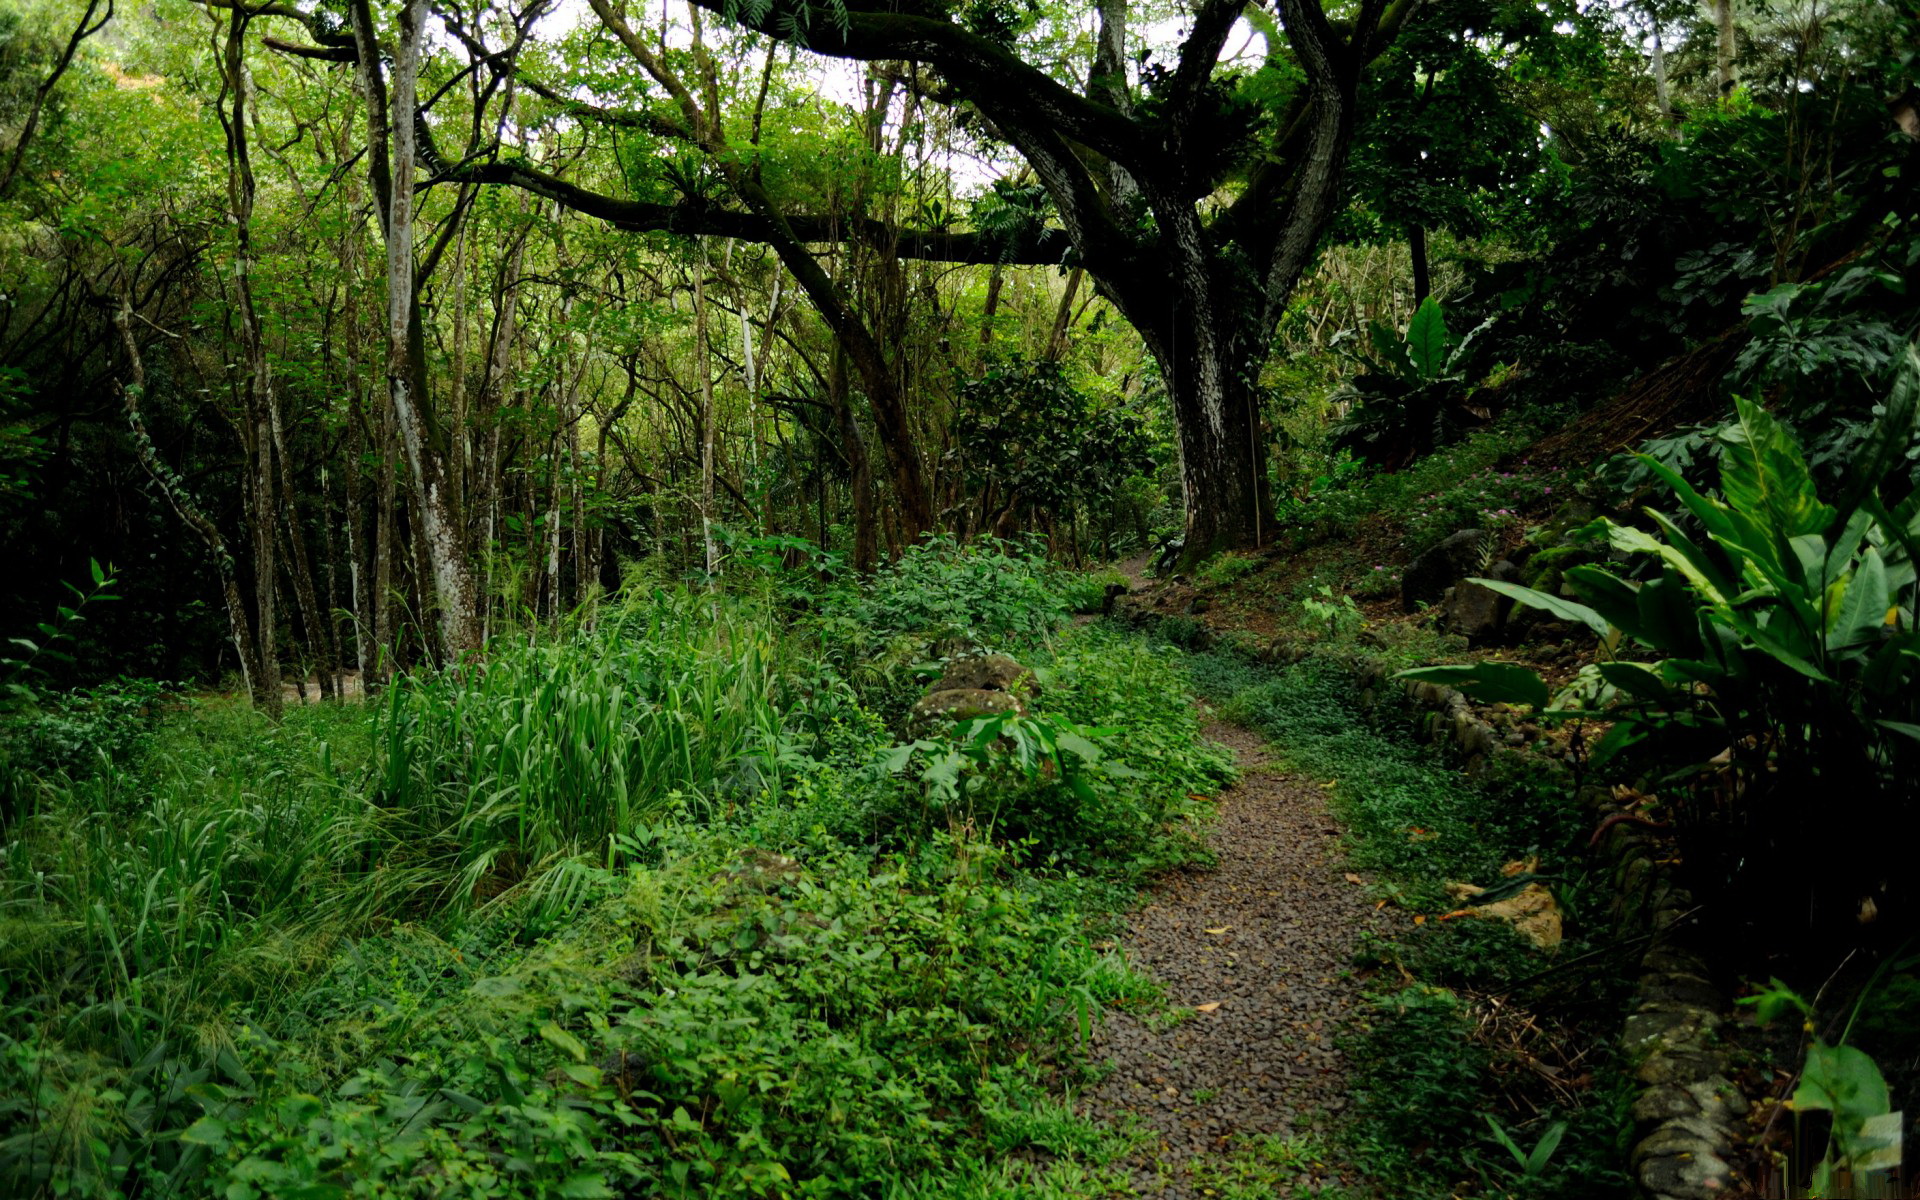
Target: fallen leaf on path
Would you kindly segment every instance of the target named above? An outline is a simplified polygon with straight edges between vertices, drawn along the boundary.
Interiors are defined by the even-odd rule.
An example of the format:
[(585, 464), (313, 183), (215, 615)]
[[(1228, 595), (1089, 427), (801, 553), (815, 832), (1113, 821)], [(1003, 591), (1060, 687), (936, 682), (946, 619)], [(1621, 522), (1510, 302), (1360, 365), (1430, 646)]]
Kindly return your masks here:
[(1210, 1002), (1196, 1006), (1195, 1011), (1201, 1013), (1211, 1013), (1221, 1008), (1222, 1002)]
[(1360, 885), (1364, 885), (1365, 881), (1361, 876), (1355, 873), (1349, 872), (1344, 875), (1344, 879), (1351, 884)]
[(1228, 932), (1231, 926), (1223, 926), (1219, 927), (1212, 927), (1204, 929), (1206, 933), (1212, 935), (1218, 935)]

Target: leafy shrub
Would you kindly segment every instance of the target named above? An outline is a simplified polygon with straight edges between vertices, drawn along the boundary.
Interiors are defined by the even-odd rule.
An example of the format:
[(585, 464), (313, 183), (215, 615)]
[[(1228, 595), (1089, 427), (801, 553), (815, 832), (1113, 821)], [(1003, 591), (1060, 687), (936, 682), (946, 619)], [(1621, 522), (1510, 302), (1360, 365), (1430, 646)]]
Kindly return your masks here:
[(1223, 551), (1208, 558), (1195, 570), (1195, 578), (1202, 586), (1217, 587), (1224, 586), (1258, 570), (1262, 561), (1258, 555), (1235, 551)]
[[(1652, 664), (1615, 657), (1591, 666), (1558, 698), (1562, 713), (1601, 713), (1615, 724), (1593, 753), (1597, 764), (1619, 755), (1675, 784), (1711, 778), (1695, 803), (1670, 802), (1704, 860), (1714, 841), (1724, 845), (1713, 867), (1777, 898), (1783, 872), (1807, 882), (1829, 922), (1850, 918), (1864, 888), (1894, 885), (1901, 851), (1889, 841), (1859, 835), (1900, 822), (1920, 757), (1920, 634), (1915, 630), (1917, 522), (1920, 494), (1882, 496), (1883, 482), (1902, 476), (1920, 402), (1920, 353), (1910, 350), (1908, 367), (1857, 467), (1856, 483), (1834, 505), (1821, 500), (1797, 440), (1759, 405), (1741, 400), (1738, 424), (1723, 434), (1719, 470), (1725, 497), (1702, 495), (1665, 465), (1649, 462), (1707, 536), (1698, 540), (1676, 520), (1650, 508), (1657, 535), (1626, 525), (1603, 525), (1615, 551), (1651, 560), (1650, 575), (1633, 581), (1598, 566), (1569, 567), (1562, 576), (1583, 604), (1512, 584), (1488, 583), (1523, 603), (1588, 626), (1611, 652), (1631, 642), (1658, 657)], [(1553, 699), (1537, 673), (1509, 664), (1419, 669), (1408, 674), (1547, 709)], [(1737, 797), (1737, 810), (1723, 811), (1726, 795)]]
[(1109, 586), (1117, 586), (1124, 589), (1131, 585), (1128, 577), (1119, 569), (1110, 567), (1095, 571), (1063, 573), (1057, 586), (1063, 602), (1071, 612), (1082, 614), (1098, 613), (1105, 607)]
[[(1486, 421), (1491, 414), (1468, 404), (1467, 367), (1473, 342), (1493, 321), (1489, 320), (1458, 339), (1447, 329), (1441, 302), (1428, 295), (1413, 315), (1404, 336), (1376, 320), (1367, 330), (1371, 351), (1347, 351), (1366, 371), (1351, 378), (1340, 398), (1350, 402), (1351, 412), (1332, 429), (1332, 443), (1391, 471), (1458, 439), (1463, 431)], [(1353, 339), (1352, 331), (1344, 331), (1332, 344), (1341, 348)]]
[(944, 535), (911, 547), (859, 589), (837, 589), (826, 602), (830, 636), (842, 639), (858, 653), (905, 634), (923, 635), (953, 650), (1004, 647), (1035, 639), (1064, 623), (1068, 607), (1056, 585), (1057, 576), (1038, 540), (999, 542), (988, 540), (967, 547)]

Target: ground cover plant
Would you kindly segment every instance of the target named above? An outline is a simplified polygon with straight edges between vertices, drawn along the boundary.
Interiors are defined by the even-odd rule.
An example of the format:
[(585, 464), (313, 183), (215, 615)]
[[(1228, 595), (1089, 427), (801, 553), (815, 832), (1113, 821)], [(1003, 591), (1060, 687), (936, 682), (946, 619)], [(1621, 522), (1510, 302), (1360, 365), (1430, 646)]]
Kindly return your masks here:
[[(776, 637), (765, 596), (674, 591), (605, 607), (560, 632), (505, 635), (486, 661), (397, 681), (375, 704), (298, 708), (275, 723), (226, 696), (175, 696), (141, 751), (78, 773), (49, 760), (32, 808), (10, 823), (0, 868), (6, 1025), (0, 1167), (12, 1195), (610, 1195), (639, 1185), (685, 1196), (913, 1194), (935, 1177), (961, 1188), (1093, 1188), (1124, 1140), (1071, 1114), (1060, 1089), (1088, 1066), (1079, 1049), (1108, 1004), (1154, 1005), (1156, 991), (1096, 936), (1145, 871), (1192, 856), (1189, 795), (1219, 786), (1225, 760), (1199, 742), (1179, 669), (1167, 654), (1109, 632), (1061, 629), (1059, 599), (1045, 589), (971, 608), (946, 597), (921, 637), (949, 643), (959, 622), (1036, 663), (1048, 684), (1030, 719), (1087, 741), (1088, 772), (1050, 775), (993, 745), (955, 768), (957, 788), (943, 795), (886, 761), (897, 739), (813, 653), (840, 636), (833, 618)], [(946, 551), (947, 578), (994, 579), (1010, 561), (1052, 580), (1032, 559)], [(880, 608), (902, 612), (918, 568), (909, 562), (875, 588)], [(1020, 1166), (1012, 1151), (1059, 1159), (1052, 1171)]]

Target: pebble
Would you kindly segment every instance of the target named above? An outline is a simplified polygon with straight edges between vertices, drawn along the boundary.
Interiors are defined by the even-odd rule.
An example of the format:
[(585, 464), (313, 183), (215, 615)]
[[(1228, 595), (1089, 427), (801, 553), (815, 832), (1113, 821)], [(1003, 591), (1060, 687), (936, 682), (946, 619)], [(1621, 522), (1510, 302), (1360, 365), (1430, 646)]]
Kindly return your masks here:
[(1206, 732), (1235, 751), (1242, 770), (1241, 781), (1221, 795), (1210, 844), (1218, 863), (1212, 870), (1176, 873), (1160, 881), (1130, 920), (1120, 943), (1136, 968), (1160, 981), (1172, 1006), (1220, 1005), (1157, 1032), (1125, 1011), (1111, 1014), (1095, 1037), (1094, 1054), (1114, 1069), (1081, 1099), (1084, 1112), (1117, 1128), (1136, 1119), (1158, 1142), (1131, 1165), (1137, 1194), (1163, 1200), (1202, 1200), (1187, 1168), (1194, 1157), (1230, 1151), (1234, 1137), (1305, 1130), (1321, 1115), (1345, 1108), (1343, 1063), (1331, 1040), (1358, 1002), (1359, 987), (1348, 971), (1357, 935), (1381, 919), (1359, 890), (1343, 879), (1324, 791), (1319, 784), (1268, 771), (1260, 737), (1242, 728), (1221, 724)]

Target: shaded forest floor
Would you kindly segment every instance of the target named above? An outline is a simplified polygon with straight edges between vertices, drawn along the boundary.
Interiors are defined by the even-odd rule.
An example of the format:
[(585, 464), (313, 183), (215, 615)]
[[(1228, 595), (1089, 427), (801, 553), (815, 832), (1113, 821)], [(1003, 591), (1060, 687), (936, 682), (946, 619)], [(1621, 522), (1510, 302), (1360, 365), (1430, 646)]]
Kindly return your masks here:
[(1306, 1136), (1324, 1130), (1324, 1118), (1347, 1107), (1347, 1071), (1334, 1037), (1354, 1015), (1361, 991), (1351, 967), (1358, 940), (1373, 914), (1357, 886), (1341, 877), (1340, 834), (1320, 785), (1278, 770), (1260, 736), (1242, 727), (1214, 721), (1205, 735), (1233, 750), (1241, 778), (1216, 798), (1218, 814), (1207, 841), (1215, 860), (1210, 869), (1182, 870), (1158, 880), (1128, 919), (1120, 942), (1133, 966), (1164, 987), (1173, 1018), (1116, 1012), (1096, 1037), (1092, 1053), (1113, 1069), (1083, 1100), (1086, 1115), (1147, 1136), (1132, 1164), (1132, 1182), (1140, 1195), (1172, 1199), (1216, 1194), (1224, 1176), (1265, 1173), (1271, 1182), (1286, 1167), (1301, 1188), (1325, 1184), (1330, 1171)]

